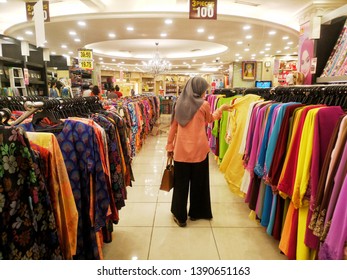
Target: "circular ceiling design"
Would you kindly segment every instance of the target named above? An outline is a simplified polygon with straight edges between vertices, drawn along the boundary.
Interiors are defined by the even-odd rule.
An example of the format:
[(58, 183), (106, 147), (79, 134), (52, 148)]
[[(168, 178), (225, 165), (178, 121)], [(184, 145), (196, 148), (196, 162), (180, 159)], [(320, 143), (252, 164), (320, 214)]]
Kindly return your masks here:
[[(86, 45), (86, 48), (92, 49), (95, 54), (117, 58), (135, 59), (135, 60), (152, 58), (156, 50), (158, 50), (161, 57), (174, 60), (174, 59), (195, 58), (220, 54), (228, 50), (228, 47), (221, 44), (206, 41), (190, 40), (168, 39), (130, 39), (126, 40), (111, 40), (98, 42)], [(156, 45), (158, 42), (158, 48)]]

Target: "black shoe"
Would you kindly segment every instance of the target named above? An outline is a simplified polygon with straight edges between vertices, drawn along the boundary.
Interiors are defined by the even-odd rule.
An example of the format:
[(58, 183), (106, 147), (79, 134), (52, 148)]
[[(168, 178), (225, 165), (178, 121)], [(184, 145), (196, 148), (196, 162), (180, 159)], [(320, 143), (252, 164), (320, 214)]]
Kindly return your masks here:
[(176, 224), (180, 227), (185, 227), (187, 225), (186, 222), (182, 222), (180, 221), (174, 216), (173, 218)]
[(190, 218), (191, 221), (195, 221), (199, 219), (191, 217)]

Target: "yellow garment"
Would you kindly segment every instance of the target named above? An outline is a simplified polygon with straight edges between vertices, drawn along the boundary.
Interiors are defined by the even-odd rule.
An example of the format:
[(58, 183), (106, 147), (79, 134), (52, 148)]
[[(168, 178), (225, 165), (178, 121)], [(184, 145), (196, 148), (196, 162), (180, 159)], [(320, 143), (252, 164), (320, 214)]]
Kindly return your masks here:
[(317, 109), (312, 109), (307, 113), (304, 124), (300, 142), (298, 157), (298, 161), (296, 171), (295, 182), (294, 184), (292, 200), (296, 208), (300, 208), (301, 206), (308, 205), (309, 201), (304, 201), (304, 196), (306, 192), (309, 183), (312, 153), (313, 145), (314, 127), (316, 116), (318, 112), (321, 108), (315, 108)]
[(299, 208), (298, 219), (297, 241), (296, 248), (296, 259), (299, 260), (309, 260), (310, 258), (311, 252), (310, 248), (305, 245), (305, 237), (307, 225), (307, 220), (309, 205)]
[(229, 114), (229, 123), (230, 123), (228, 135), (232, 136), (231, 137), (229, 146), (220, 165), (220, 170), (225, 174), (225, 178), (231, 190), (235, 193), (242, 197), (245, 195), (240, 190), (240, 189), (244, 172), (244, 168), (242, 159), (243, 155), (239, 153), (239, 149), (241, 144), (248, 112), (249, 106), (251, 103), (261, 99), (258, 95), (249, 94), (242, 97), (237, 98), (232, 106), (232, 110)]
[(76, 254), (77, 236), (78, 214), (71, 186), (70, 182), (62, 154), (56, 137), (51, 133), (43, 133), (27, 132), (29, 141), (46, 149), (50, 152), (51, 156), (50, 164), (49, 168), (51, 173), (49, 177), (49, 189), (48, 189), (52, 203), (57, 227), (58, 235), (61, 246), (65, 259), (71, 259)]

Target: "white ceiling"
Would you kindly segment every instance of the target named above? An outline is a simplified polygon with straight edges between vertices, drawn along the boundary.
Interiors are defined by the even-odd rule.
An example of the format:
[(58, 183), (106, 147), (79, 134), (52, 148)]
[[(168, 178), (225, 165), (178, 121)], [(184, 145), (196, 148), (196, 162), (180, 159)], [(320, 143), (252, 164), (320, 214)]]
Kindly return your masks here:
[[(78, 48), (93, 48), (95, 61), (108, 67), (129, 69), (152, 56), (156, 48), (154, 43), (158, 42), (160, 55), (174, 64), (172, 69), (199, 68), (205, 63), (210, 66), (227, 65), (241, 57), (241, 60), (260, 60), (267, 56), (296, 54), (299, 35), (299, 15), (314, 4), (324, 5), (326, 9), (335, 9), (347, 3), (347, 0), (329, 0), (323, 1), (301, 0), (248, 0), (244, 1), (218, 0), (218, 20), (189, 20), (189, 0), (50, 0), (50, 22), (45, 24), (46, 48), (58, 55), (64, 54), (76, 57)], [(7, 3), (0, 3), (0, 33), (16, 38), (21, 37), (36, 46), (34, 24), (26, 21), (25, 0), (7, 0)], [(84, 21), (86, 25), (82, 27), (78, 25), (78, 21)], [(172, 19), (172, 24), (165, 24), (165, 19)], [(110, 38), (108, 33), (113, 33), (116, 38)], [(201, 28), (205, 29), (201, 34), (196, 31)], [(134, 27), (133, 31), (126, 30), (129, 26)], [(25, 33), (29, 31), (33, 31), (32, 36)], [(72, 30), (77, 35), (69, 35)], [(274, 31), (275, 35), (270, 35), (269, 31)], [(243, 30), (246, 25), (251, 29)], [(166, 37), (161, 37), (162, 33), (166, 33)], [(253, 38), (247, 39), (247, 34)], [(76, 43), (75, 39), (81, 40)]]

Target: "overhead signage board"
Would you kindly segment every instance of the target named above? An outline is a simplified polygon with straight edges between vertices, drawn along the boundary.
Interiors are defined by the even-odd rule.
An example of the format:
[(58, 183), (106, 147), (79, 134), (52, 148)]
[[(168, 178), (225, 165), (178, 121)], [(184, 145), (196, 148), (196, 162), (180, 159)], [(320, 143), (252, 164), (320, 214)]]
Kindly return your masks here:
[(93, 69), (93, 50), (91, 49), (79, 49), (78, 52), (78, 58), (79, 68), (85, 69), (89, 69), (89, 70)]
[[(34, 16), (34, 7), (37, 2), (37, 1), (33, 2), (27, 2), (25, 3), (26, 7), (26, 11), (27, 19), (28, 21), (32, 21)], [(43, 9), (44, 21), (46, 22), (50, 22), (49, 5), (49, 1), (43, 1)]]
[(205, 0), (207, 1), (199, 0), (190, 0), (189, 20), (190, 19), (197, 19), (216, 20), (217, 18), (217, 0)]

